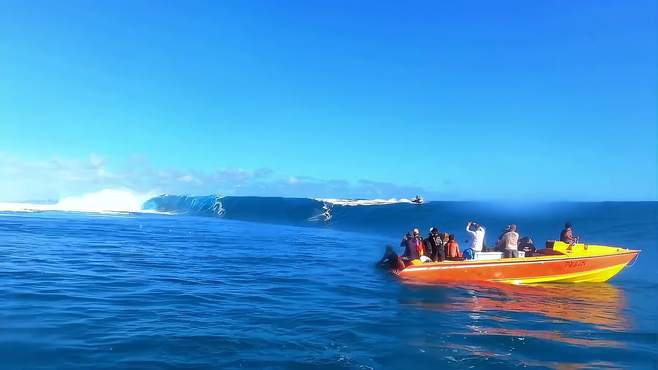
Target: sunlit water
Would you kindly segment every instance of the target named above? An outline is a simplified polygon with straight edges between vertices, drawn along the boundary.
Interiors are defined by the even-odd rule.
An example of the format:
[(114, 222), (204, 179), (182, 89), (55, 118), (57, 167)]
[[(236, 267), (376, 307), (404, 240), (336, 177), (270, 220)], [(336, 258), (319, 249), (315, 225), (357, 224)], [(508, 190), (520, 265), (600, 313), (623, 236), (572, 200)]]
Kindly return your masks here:
[[(144, 215), (102, 215), (53, 212), (49, 213), (0, 213), (0, 369), (70, 368), (164, 368), (421, 369), (486, 367), (497, 368), (656, 368), (658, 359), (656, 244), (658, 239), (655, 205), (647, 209), (610, 214), (592, 214), (589, 223), (582, 221), (584, 236), (644, 250), (637, 263), (606, 284), (518, 286), (409, 286), (374, 267), (386, 243), (395, 243), (404, 229), (356, 232), (327, 227), (299, 227), (186, 216)], [(553, 230), (540, 229), (535, 234), (550, 234)]]

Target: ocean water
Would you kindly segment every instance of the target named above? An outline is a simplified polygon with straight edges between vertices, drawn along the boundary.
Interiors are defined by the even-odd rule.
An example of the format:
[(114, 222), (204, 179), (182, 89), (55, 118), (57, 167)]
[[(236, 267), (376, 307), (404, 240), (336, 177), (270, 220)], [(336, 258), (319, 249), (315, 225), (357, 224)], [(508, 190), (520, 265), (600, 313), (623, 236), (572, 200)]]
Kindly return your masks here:
[[(66, 368), (71, 369), (111, 368), (130, 369), (193, 368), (304, 369), (624, 368), (647, 369), (658, 368), (658, 251), (658, 203), (570, 203), (499, 205), (488, 203), (431, 202), (420, 206), (404, 203), (384, 205), (336, 205), (311, 199), (186, 197), (162, 196), (146, 202), (144, 209), (172, 214), (41, 212), (0, 212), (0, 369)], [(431, 225), (456, 234), (461, 243), (466, 236), (464, 225), (472, 218), (488, 227), (487, 242), (491, 244), (505, 224), (518, 223), (521, 235), (530, 235), (538, 242), (556, 237), (566, 219), (574, 223), (577, 233), (587, 242), (643, 249), (637, 262), (606, 284), (429, 286), (406, 285), (374, 266), (387, 243), (397, 245), (402, 234), (416, 225), (426, 231)]]

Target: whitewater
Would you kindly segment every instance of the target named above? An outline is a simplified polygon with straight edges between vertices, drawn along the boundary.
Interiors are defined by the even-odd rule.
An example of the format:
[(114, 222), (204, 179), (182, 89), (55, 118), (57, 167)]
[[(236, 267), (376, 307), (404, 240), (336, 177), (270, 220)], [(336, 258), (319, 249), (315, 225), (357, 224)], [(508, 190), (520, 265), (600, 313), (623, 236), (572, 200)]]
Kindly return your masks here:
[[(26, 212), (47, 211), (78, 212), (96, 213), (119, 212), (129, 213), (152, 212), (156, 210), (144, 208), (147, 201), (157, 202), (156, 196), (166, 202), (167, 198), (171, 197), (181, 200), (190, 200), (191, 205), (177, 210), (184, 213), (189, 212), (189, 208), (194, 208), (194, 203), (203, 203), (205, 198), (219, 203), (223, 197), (219, 195), (198, 196), (180, 195), (169, 195), (165, 194), (159, 195), (154, 191), (142, 193), (126, 189), (104, 189), (99, 191), (76, 196), (65, 197), (56, 202), (0, 202), (0, 211)], [(413, 204), (412, 200), (404, 198), (398, 199), (394, 198), (384, 199), (351, 199), (329, 198), (313, 198), (328, 207), (335, 205), (348, 206), (385, 205), (404, 203)], [(158, 208), (163, 206), (156, 204), (146, 206), (148, 207)], [(221, 215), (221, 211), (217, 210), (215, 214)], [(269, 197), (253, 197), (262, 199)]]
[(104, 189), (97, 192), (87, 193), (82, 195), (65, 197), (56, 202), (31, 203), (27, 202), (0, 202), (0, 211), (25, 212), (37, 212), (50, 211), (73, 212), (102, 213), (116, 213), (149, 212), (143, 209), (143, 204), (156, 195), (152, 192), (142, 193), (135, 192), (128, 189)]
[[(236, 197), (216, 195), (199, 196), (158, 194), (154, 191), (141, 193), (132, 191), (128, 189), (103, 189), (101, 191), (65, 197), (56, 202), (0, 202), (0, 211), (11, 212), (43, 212), (47, 211), (97, 213), (105, 214), (118, 213), (142, 213), (179, 214), (223, 217), (241, 219), (250, 217), (241, 212), (235, 212), (236, 207), (252, 207), (256, 204), (270, 204), (270, 210), (276, 208), (286, 212), (291, 211), (301, 212), (300, 207), (307, 211), (298, 221), (317, 222), (329, 222), (332, 217), (332, 210), (334, 206), (377, 206), (397, 204), (414, 204), (411, 200), (405, 198), (373, 199), (305, 198), (259, 197)], [(227, 214), (224, 204), (231, 205), (231, 211)], [(287, 222), (294, 221), (288, 218)]]

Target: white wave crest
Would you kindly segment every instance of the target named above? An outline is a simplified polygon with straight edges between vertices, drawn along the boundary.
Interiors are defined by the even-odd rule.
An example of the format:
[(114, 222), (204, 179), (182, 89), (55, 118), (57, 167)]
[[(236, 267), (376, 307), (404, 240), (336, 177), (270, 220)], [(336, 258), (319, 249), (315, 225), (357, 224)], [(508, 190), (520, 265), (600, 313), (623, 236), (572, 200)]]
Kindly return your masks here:
[(137, 212), (142, 213), (157, 213), (152, 211), (144, 211), (142, 208), (143, 203), (157, 194), (153, 193), (138, 193), (124, 189), (105, 189), (100, 191), (79, 196), (66, 197), (55, 203), (50, 204), (32, 203), (0, 203), (0, 211), (23, 212), (55, 211), (74, 212), (103, 213), (133, 213)]
[(348, 206), (361, 206), (384, 205), (404, 203), (414, 203), (409, 199), (404, 198), (398, 199), (394, 198), (386, 199), (345, 199), (323, 198), (316, 198), (315, 200), (335, 205)]

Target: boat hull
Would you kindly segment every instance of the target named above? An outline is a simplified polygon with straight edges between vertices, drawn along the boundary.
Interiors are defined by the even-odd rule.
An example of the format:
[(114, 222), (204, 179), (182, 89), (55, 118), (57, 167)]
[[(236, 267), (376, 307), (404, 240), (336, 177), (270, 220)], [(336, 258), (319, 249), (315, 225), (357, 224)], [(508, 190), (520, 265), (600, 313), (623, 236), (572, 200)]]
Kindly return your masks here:
[(607, 281), (622, 270), (637, 257), (639, 251), (629, 250), (624, 250), (613, 254), (589, 256), (568, 256), (564, 255), (506, 259), (494, 261), (447, 261), (408, 266), (397, 274), (403, 279), (423, 283), (445, 282), (486, 281), (519, 284), (528, 284), (550, 282), (602, 282)]

